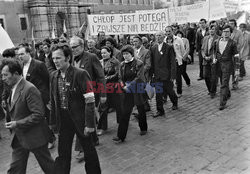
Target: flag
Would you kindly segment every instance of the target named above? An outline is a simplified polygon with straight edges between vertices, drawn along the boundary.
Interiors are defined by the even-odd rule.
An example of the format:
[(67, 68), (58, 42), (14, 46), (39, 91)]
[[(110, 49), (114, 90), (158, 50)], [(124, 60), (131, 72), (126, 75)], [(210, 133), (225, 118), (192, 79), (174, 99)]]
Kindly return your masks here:
[(56, 38), (55, 33), (55, 31), (54, 24), (52, 30), (51, 38), (54, 39)]
[(88, 40), (90, 37), (90, 31), (89, 26), (88, 24), (85, 32), (85, 40)]
[(14, 46), (14, 45), (8, 34), (3, 28), (1, 24), (0, 25), (0, 54), (2, 54), (2, 52), (6, 49), (15, 47)]
[(64, 19), (63, 28), (63, 33), (67, 33), (66, 25), (66, 21)]

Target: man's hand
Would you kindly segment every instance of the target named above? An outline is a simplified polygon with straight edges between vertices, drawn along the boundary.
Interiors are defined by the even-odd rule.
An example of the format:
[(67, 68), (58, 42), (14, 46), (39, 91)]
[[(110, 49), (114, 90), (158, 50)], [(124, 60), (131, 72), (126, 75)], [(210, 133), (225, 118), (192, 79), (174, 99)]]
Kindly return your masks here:
[(107, 98), (108, 97), (100, 97), (100, 103), (102, 103), (102, 104), (106, 102)]
[(12, 121), (5, 123), (5, 127), (8, 129), (12, 129), (16, 128), (17, 124), (16, 121)]
[(90, 135), (88, 134), (91, 133), (95, 131), (95, 130), (96, 129), (92, 128), (85, 127), (84, 131), (84, 135), (86, 136)]

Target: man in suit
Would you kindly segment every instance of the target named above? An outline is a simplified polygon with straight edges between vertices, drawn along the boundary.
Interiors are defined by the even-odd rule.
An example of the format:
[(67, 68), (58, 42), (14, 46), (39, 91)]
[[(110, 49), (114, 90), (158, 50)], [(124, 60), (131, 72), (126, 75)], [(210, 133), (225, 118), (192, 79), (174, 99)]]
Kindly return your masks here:
[(35, 51), (36, 49), (34, 57), (36, 60), (39, 60), (43, 62), (45, 61), (45, 54), (43, 50), (43, 43), (41, 42), (37, 42), (39, 43), (35, 44)]
[(201, 52), (203, 59), (203, 77), (204, 77), (208, 92), (212, 99), (213, 97), (214, 99), (216, 92), (217, 81), (218, 80), (214, 79), (214, 74), (213, 76), (215, 70), (214, 67), (215, 66), (212, 61), (213, 60), (214, 50), (214, 44), (217, 39), (218, 39), (218, 35), (216, 33), (216, 26), (211, 25), (209, 28), (209, 36), (205, 36), (203, 40), (202, 49), (201, 47)]
[[(133, 37), (134, 51), (134, 57), (142, 61), (144, 65), (144, 77), (146, 82), (149, 82), (149, 71), (151, 67), (151, 64), (150, 51), (143, 46), (142, 39), (140, 36), (136, 35)], [(146, 111), (150, 111), (150, 106), (147, 100), (144, 105), (144, 107)]]
[[(32, 59), (31, 55), (31, 51), (29, 47), (23, 46), (25, 47), (20, 47), (18, 51), (18, 56), (21, 61), (23, 64), (23, 78), (35, 85), (38, 90), (40, 91), (43, 101), (45, 108), (45, 116), (48, 121), (49, 117), (49, 114), (50, 112), (48, 108), (49, 102), (49, 74), (47, 69), (44, 63), (35, 59)], [(53, 148), (55, 143), (55, 137), (51, 130), (51, 139), (49, 144), (49, 148)]]
[(205, 36), (209, 35), (208, 28), (207, 30), (206, 24), (206, 20), (204, 19), (200, 19), (199, 26), (200, 24), (200, 28), (197, 30), (196, 35), (196, 51), (198, 52), (199, 62), (199, 70), (200, 68), (199, 78), (196, 80), (201, 80), (205, 79), (203, 77), (203, 58), (201, 54), (201, 50), (203, 39)]
[[(70, 39), (70, 45), (72, 49), (73, 55), (73, 65), (78, 68), (85, 69), (89, 74), (91, 78), (93, 83), (97, 83), (95, 84), (97, 85), (93, 84), (93, 85), (95, 89), (99, 89), (97, 84), (103, 85), (105, 88), (106, 83), (105, 82), (105, 77), (103, 68), (98, 58), (95, 54), (84, 51), (84, 43), (82, 39), (76, 36), (75, 36)], [(99, 102), (104, 103), (106, 102), (106, 93), (95, 93), (95, 106), (97, 107), (99, 104)], [(83, 152), (78, 140), (77, 138), (76, 145), (76, 151), (80, 151), (77, 157), (78, 161), (82, 161), (84, 158)], [(92, 133), (91, 134), (92, 138), (94, 142), (94, 144), (98, 145), (99, 141), (97, 136), (96, 131)]]
[(240, 65), (240, 76), (239, 80), (243, 80), (243, 78), (246, 74), (245, 66), (244, 64), (245, 60), (249, 59), (250, 55), (250, 32), (247, 31), (247, 25), (245, 23), (241, 23), (239, 27), (243, 34), (243, 44), (242, 48), (240, 52), (240, 56), (241, 60)]
[(53, 72), (51, 78), (50, 83), (51, 89), (50, 93), (51, 103), (51, 114), (50, 125), (55, 127), (59, 131), (58, 157), (56, 158), (55, 167), (56, 174), (70, 174), (71, 157), (73, 138), (76, 133), (84, 152), (85, 156), (85, 168), (87, 174), (100, 174), (101, 172), (98, 156), (94, 145), (91, 141), (91, 137), (89, 134), (95, 130), (94, 104), (95, 100), (90, 77), (86, 70), (77, 68), (70, 65), (69, 61), (72, 57), (72, 51), (68, 45), (58, 45), (53, 48), (52, 53), (52, 57), (58, 71)]
[(50, 43), (46, 42), (44, 42), (43, 45), (43, 50), (45, 54), (44, 57), (45, 55), (44, 61), (50, 75), (54, 70), (55, 72), (56, 68), (53, 62), (52, 57), (51, 51), (51, 47)]
[(7, 129), (10, 129), (12, 136), (12, 140), (11, 145), (13, 149), (12, 156), (12, 160), (10, 166), (10, 168), (7, 173), (10, 174), (26, 174), (27, 161), (31, 151), (35, 156), (44, 173), (49, 174), (54, 174), (54, 162), (51, 156), (47, 146), (49, 139), (49, 129), (44, 116), (44, 107), (42, 99), (39, 90), (31, 83), (25, 80), (22, 76), (22, 70), (21, 66), (17, 60), (11, 59), (3, 60), (1, 67), (3, 81), (12, 88), (8, 101), (9, 114), (5, 125)]
[(95, 49), (96, 41), (95, 43), (94, 39), (89, 39), (87, 42), (88, 48), (88, 52), (95, 54), (96, 54), (100, 61), (102, 58), (101, 54), (101, 50), (100, 50), (96, 48)]
[(191, 57), (191, 63), (194, 63), (194, 57), (195, 41), (195, 36), (196, 32), (195, 34), (194, 24), (192, 23), (191, 23), (187, 30), (187, 38), (190, 44), (190, 50), (189, 54)]
[[(237, 28), (237, 23), (235, 19), (230, 19), (229, 21), (229, 25), (232, 29), (231, 35), (230, 38), (236, 43), (237, 49), (237, 51), (239, 54), (243, 46), (243, 41), (244, 41), (243, 37), (243, 33), (239, 30)], [(238, 88), (238, 79), (236, 78), (235, 77), (236, 59), (237, 58), (234, 58), (232, 74), (232, 90), (237, 90)], [(239, 57), (240, 59), (242, 58), (240, 57)]]
[(164, 92), (168, 94), (172, 103), (173, 103), (172, 109), (174, 110), (178, 109), (178, 99), (176, 94), (173, 88), (173, 81), (176, 77), (176, 63), (174, 49), (172, 46), (170, 46), (164, 42), (165, 35), (164, 31), (160, 31), (156, 33), (156, 38), (157, 42), (151, 49), (151, 71), (154, 77), (153, 78), (155, 79), (155, 83), (161, 84), (160, 88), (164, 89), (159, 92), (156, 91), (157, 114), (153, 116), (156, 117), (164, 115), (163, 100), (163, 96)]
[(224, 25), (222, 29), (222, 38), (218, 39), (215, 50), (216, 59), (214, 61), (215, 64), (217, 61), (217, 73), (221, 80), (220, 100), (220, 105), (219, 109), (222, 110), (226, 108), (226, 105), (227, 101), (231, 96), (229, 85), (230, 76), (232, 72), (233, 65), (234, 59), (234, 55), (238, 53), (236, 44), (230, 37), (232, 30), (232, 28), (228, 25)]

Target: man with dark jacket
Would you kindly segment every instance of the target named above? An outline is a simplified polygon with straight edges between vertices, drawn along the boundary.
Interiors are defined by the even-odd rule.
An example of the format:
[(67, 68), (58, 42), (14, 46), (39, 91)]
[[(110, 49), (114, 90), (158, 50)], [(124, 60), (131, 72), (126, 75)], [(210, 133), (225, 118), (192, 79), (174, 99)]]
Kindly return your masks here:
[(56, 159), (55, 170), (56, 174), (70, 174), (71, 157), (72, 145), (74, 136), (76, 133), (85, 155), (85, 169), (87, 174), (100, 174), (101, 172), (98, 156), (89, 134), (95, 130), (94, 105), (95, 100), (90, 76), (85, 70), (74, 67), (68, 62), (72, 57), (72, 52), (68, 45), (58, 45), (52, 49), (52, 57), (58, 71), (53, 72), (50, 81), (51, 89), (50, 93), (51, 105), (51, 114), (50, 125), (56, 127), (59, 132), (58, 156)]
[[(70, 39), (70, 45), (72, 49), (73, 55), (73, 63), (72, 61), (73, 66), (86, 70), (89, 74), (93, 83), (94, 88), (98, 90), (98, 86), (102, 85), (105, 87), (106, 84), (105, 81), (104, 71), (102, 66), (98, 58), (95, 54), (84, 51), (84, 43), (82, 39), (76, 36), (75, 36)], [(99, 104), (99, 102), (104, 103), (106, 102), (106, 93), (95, 93), (95, 106), (97, 107)], [(82, 149), (80, 146), (78, 139), (77, 138), (76, 145), (76, 151), (80, 151), (80, 152), (77, 157), (78, 161), (82, 161), (84, 156), (83, 157)], [(96, 131), (92, 133), (91, 134), (92, 138), (94, 142), (94, 144), (98, 145), (99, 141), (97, 136)]]
[(196, 51), (198, 52), (199, 62), (199, 70), (200, 68), (199, 78), (196, 80), (201, 80), (205, 79), (203, 77), (203, 58), (201, 52), (201, 50), (203, 39), (205, 36), (209, 35), (208, 28), (207, 30), (206, 24), (206, 20), (204, 19), (200, 19), (199, 25), (200, 23), (200, 28), (197, 30), (196, 35)]
[(12, 137), (11, 135), (12, 159), (10, 166), (10, 168), (7, 173), (10, 174), (26, 174), (27, 162), (30, 152), (32, 152), (35, 156), (44, 173), (47, 174), (54, 174), (54, 162), (51, 156), (47, 146), (49, 139), (49, 129), (45, 119), (44, 114), (45, 113), (42, 99), (39, 90), (31, 83), (25, 80), (22, 76), (22, 70), (21, 66), (17, 60), (7, 59), (2, 62), (1, 68), (2, 76), (3, 81), (9, 86), (11, 87), (11, 92), (9, 96), (7, 106), (10, 113), (7, 115), (5, 127), (11, 131)]
[(176, 79), (176, 64), (174, 48), (170, 46), (164, 42), (165, 35), (164, 31), (161, 31), (156, 33), (156, 38), (157, 42), (151, 49), (151, 68), (155, 81), (156, 84), (161, 84), (160, 88), (162, 88), (163, 89), (158, 92), (156, 91), (157, 114), (153, 116), (155, 117), (162, 116), (165, 112), (163, 106), (163, 93), (165, 92), (169, 95), (170, 99), (173, 104), (172, 109), (175, 110), (178, 108), (178, 99), (176, 94), (173, 88), (173, 80)]

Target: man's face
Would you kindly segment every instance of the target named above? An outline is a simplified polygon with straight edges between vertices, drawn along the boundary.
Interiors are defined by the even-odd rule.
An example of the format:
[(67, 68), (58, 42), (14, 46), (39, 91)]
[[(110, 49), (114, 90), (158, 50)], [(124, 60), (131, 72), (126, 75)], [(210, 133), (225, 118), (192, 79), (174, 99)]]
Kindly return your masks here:
[(229, 24), (233, 30), (235, 27), (235, 25), (233, 21), (229, 21)]
[(17, 81), (17, 79), (16, 74), (13, 74), (9, 72), (9, 68), (6, 64), (6, 66), (4, 66), (1, 73), (2, 75), (2, 79), (7, 85), (11, 87), (15, 85)]
[(164, 40), (165, 36), (164, 37), (163, 33), (156, 33), (156, 41), (161, 44)]
[(88, 48), (91, 49), (95, 47), (95, 41), (94, 40), (90, 40), (86, 43), (88, 44)]
[(41, 52), (43, 52), (43, 45), (39, 45), (38, 51)]
[(225, 38), (229, 38), (231, 34), (230, 29), (231, 28), (227, 28), (223, 30), (222, 33), (222, 37)]
[(113, 45), (110, 43), (112, 42), (106, 41), (105, 45), (111, 48), (113, 48)]
[(204, 29), (206, 26), (205, 20), (204, 22), (203, 20), (199, 22), (200, 27)]
[(105, 38), (105, 33), (104, 32), (100, 32), (99, 35), (100, 40), (104, 40)]
[(66, 60), (66, 58), (62, 50), (60, 49), (57, 50), (52, 52), (52, 59), (56, 67), (56, 68), (60, 70), (65, 68), (65, 66), (66, 68), (68, 64), (68, 60)]
[(134, 47), (138, 49), (139, 48), (140, 48), (142, 44), (140, 40), (138, 39), (140, 38), (133, 38), (133, 43)]
[(83, 51), (84, 50), (83, 45), (80, 45), (79, 41), (75, 39), (74, 39), (70, 41), (70, 45), (72, 49), (73, 55), (75, 56), (79, 56)]
[(209, 29), (209, 31), (210, 35), (214, 35), (215, 33), (215, 27), (213, 27)]
[(20, 47), (22, 48), (19, 48), (18, 53), (19, 54), (17, 54), (19, 59), (25, 64), (29, 61), (30, 55), (28, 52), (27, 54), (24, 47)]
[(245, 28), (241, 26), (239, 27), (240, 31), (244, 32), (245, 30), (246, 32), (246, 28)]
[(168, 26), (165, 30), (166, 34), (166, 36), (172, 36), (173, 34), (173, 32), (171, 28), (169, 27)]
[(48, 46), (46, 45), (44, 45), (43, 48), (43, 50), (45, 54), (49, 54), (50, 52), (50, 50)]

